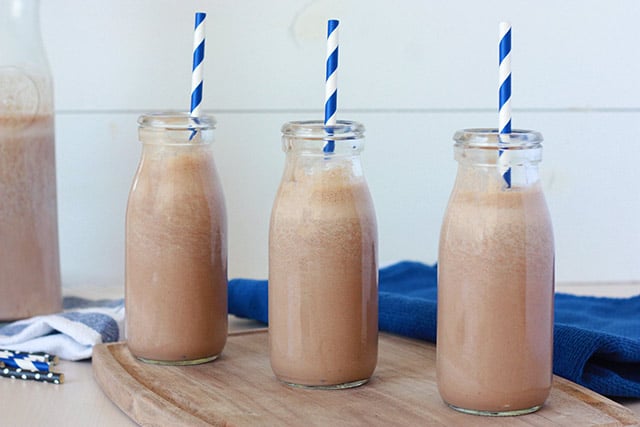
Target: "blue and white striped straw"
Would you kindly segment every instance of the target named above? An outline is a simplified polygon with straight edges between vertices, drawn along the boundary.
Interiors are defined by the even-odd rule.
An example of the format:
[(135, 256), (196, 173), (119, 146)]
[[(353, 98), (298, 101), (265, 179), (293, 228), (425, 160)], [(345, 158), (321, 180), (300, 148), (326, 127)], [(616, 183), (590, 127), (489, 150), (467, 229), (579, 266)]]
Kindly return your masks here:
[(511, 118), (512, 114), (511, 107), (511, 24), (507, 22), (501, 22), (499, 26), (499, 147), (498, 160), (500, 171), (507, 188), (511, 188), (511, 169), (509, 166), (509, 160), (508, 151), (503, 149), (508, 140), (502, 136), (511, 134)]
[(13, 357), (1, 357), (0, 362), (4, 363), (5, 366), (12, 368), (20, 368), (24, 370), (32, 371), (49, 372), (51, 363), (47, 362), (39, 361), (27, 358)]
[(195, 15), (194, 45), (193, 52), (192, 80), (191, 89), (191, 104), (190, 113), (192, 117), (196, 117), (200, 116), (200, 108), (202, 103), (203, 83), (203, 62), (205, 54), (205, 23), (206, 13), (198, 12)]
[[(324, 122), (325, 126), (332, 126), (336, 124), (337, 100), (337, 78), (338, 64), (339, 20), (329, 20), (327, 27), (327, 42), (326, 65), (325, 105), (325, 109)], [(334, 151), (334, 141), (327, 141), (322, 151), (329, 153)]]
[(0, 361), (8, 358), (17, 359), (25, 359), (38, 362), (45, 362), (54, 365), (58, 363), (58, 356), (54, 355), (44, 352), (26, 352), (14, 350), (4, 349), (0, 349)]

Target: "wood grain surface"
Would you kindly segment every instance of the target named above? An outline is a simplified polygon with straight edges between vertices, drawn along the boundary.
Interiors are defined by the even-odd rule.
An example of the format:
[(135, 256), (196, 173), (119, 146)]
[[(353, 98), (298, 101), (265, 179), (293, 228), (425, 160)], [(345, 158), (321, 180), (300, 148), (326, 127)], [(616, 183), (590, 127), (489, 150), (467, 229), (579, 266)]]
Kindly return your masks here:
[(380, 333), (379, 361), (373, 377), (367, 385), (349, 390), (309, 390), (292, 388), (276, 381), (269, 364), (266, 330), (231, 334), (222, 356), (212, 363), (186, 367), (155, 366), (142, 363), (133, 358), (124, 342), (95, 346), (92, 364), (95, 378), (106, 395), (123, 411), (138, 424), (146, 426), (206, 425), (223, 426), (290, 425), (319, 426), (387, 426), (391, 425), (418, 426), (640, 426), (640, 420), (628, 409), (604, 397), (560, 377), (554, 377), (554, 386), (546, 405), (536, 413), (517, 417), (495, 418), (462, 414), (448, 408), (439, 397), (435, 379), (435, 346), (430, 343)]

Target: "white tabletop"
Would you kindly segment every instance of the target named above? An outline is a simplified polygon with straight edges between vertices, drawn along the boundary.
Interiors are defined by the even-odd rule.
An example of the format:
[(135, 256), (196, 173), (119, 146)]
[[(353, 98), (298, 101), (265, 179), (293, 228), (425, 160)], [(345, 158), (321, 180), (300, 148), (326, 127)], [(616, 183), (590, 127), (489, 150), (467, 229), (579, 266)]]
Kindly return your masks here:
[[(79, 427), (91, 426), (95, 427), (132, 426), (137, 425), (105, 396), (93, 377), (90, 361), (75, 362), (61, 361), (56, 370), (65, 374), (65, 384), (55, 385), (29, 381), (0, 379), (0, 425), (16, 427), (29, 426), (52, 426)], [(557, 291), (584, 295), (602, 295), (623, 297), (640, 294), (640, 283), (623, 283), (614, 285), (592, 284), (561, 284), (557, 286)], [(98, 288), (96, 289), (66, 289), (64, 295), (73, 295), (91, 298), (113, 298), (122, 297), (123, 292), (122, 288)], [(230, 330), (248, 329), (261, 325), (255, 322), (230, 316)], [(619, 402), (631, 409), (640, 416), (640, 399), (626, 399)]]

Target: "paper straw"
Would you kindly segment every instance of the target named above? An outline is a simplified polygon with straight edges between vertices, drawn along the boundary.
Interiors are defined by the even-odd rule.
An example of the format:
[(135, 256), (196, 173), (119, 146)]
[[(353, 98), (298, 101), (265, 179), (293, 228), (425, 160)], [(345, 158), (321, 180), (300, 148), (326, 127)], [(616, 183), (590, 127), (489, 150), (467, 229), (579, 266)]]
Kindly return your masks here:
[(0, 368), (0, 377), (12, 378), (13, 379), (30, 380), (58, 384), (62, 384), (64, 381), (64, 374), (52, 372), (44, 372), (24, 370), (20, 368), (10, 368), (5, 366), (5, 367)]
[(0, 360), (6, 367), (15, 368), (20, 368), (24, 370), (48, 372), (51, 364), (48, 362), (31, 360), (27, 358), (18, 358), (2, 357)]
[(203, 63), (205, 52), (205, 23), (206, 13), (198, 12), (195, 15), (194, 45), (193, 50), (192, 81), (191, 88), (191, 104), (190, 113), (192, 117), (196, 117), (200, 116), (200, 109), (202, 101), (203, 83)]
[(0, 361), (6, 358), (11, 358), (13, 359), (18, 358), (25, 359), (38, 362), (45, 362), (51, 365), (57, 364), (59, 360), (58, 356), (54, 355), (44, 352), (27, 352), (5, 349), (0, 349)]
[[(338, 62), (339, 20), (329, 20), (327, 27), (327, 41), (326, 64), (325, 105), (325, 109), (324, 122), (325, 126), (334, 126), (336, 123), (337, 101), (337, 80)], [(327, 141), (323, 149), (324, 152), (334, 152), (334, 141)]]
[(512, 114), (511, 109), (511, 24), (507, 22), (501, 22), (499, 26), (499, 146), (498, 159), (500, 171), (507, 188), (511, 188), (511, 169), (509, 166), (509, 160), (508, 151), (504, 149), (504, 145), (508, 143), (508, 139), (503, 136), (511, 134), (511, 118)]

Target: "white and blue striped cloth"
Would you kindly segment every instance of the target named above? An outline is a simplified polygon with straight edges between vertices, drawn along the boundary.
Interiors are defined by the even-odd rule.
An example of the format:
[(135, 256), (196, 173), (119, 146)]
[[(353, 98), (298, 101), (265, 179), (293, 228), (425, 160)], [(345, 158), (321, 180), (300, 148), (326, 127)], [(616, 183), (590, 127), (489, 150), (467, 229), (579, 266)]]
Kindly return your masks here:
[(114, 342), (124, 339), (124, 326), (125, 312), (123, 299), (107, 300), (92, 300), (76, 297), (65, 297), (63, 303), (64, 310), (59, 313), (34, 317), (5, 324), (0, 324), (0, 348), (7, 348), (13, 350), (33, 352), (46, 352), (67, 360), (80, 360), (90, 358), (95, 344)]

